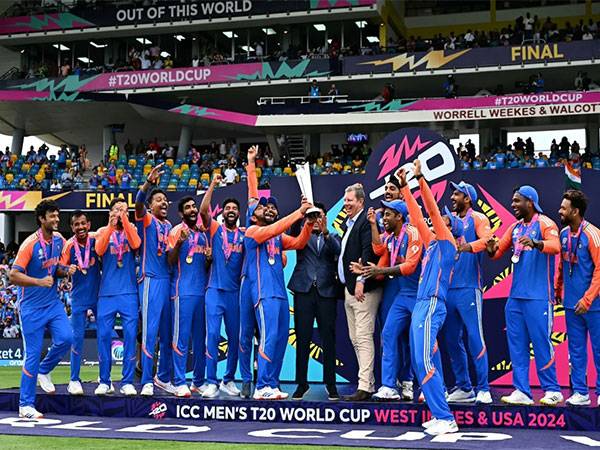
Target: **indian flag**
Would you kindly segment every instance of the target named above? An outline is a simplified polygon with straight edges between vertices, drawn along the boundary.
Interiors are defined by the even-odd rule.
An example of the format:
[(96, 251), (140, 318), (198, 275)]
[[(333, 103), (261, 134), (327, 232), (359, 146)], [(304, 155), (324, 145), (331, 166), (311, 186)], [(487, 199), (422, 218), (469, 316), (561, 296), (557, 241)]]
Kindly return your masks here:
[(582, 185), (581, 176), (581, 169), (573, 166), (570, 162), (566, 162), (565, 167), (566, 184), (567, 188), (577, 189), (581, 189), (581, 183)]

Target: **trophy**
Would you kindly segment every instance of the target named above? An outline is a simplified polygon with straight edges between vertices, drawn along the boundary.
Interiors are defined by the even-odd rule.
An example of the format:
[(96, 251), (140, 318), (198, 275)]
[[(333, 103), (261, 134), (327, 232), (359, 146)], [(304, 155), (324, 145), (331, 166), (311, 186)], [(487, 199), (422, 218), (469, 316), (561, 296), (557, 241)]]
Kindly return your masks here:
[[(313, 196), (311, 179), (310, 168), (310, 164), (307, 162), (302, 165), (297, 165), (296, 176), (302, 195), (306, 198), (309, 203), (313, 204)], [(321, 211), (318, 207), (313, 207), (307, 210), (307, 216), (316, 215), (320, 215)]]

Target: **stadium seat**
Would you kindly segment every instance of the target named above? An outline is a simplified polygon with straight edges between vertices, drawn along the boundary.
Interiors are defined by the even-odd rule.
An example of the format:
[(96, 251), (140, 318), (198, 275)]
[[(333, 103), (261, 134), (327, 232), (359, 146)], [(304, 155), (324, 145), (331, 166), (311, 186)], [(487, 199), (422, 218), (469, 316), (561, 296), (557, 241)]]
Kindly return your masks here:
[(288, 166), (283, 169), (283, 174), (287, 176), (293, 176), (293, 173), (291, 167)]
[(165, 165), (169, 167), (172, 167), (174, 164), (174, 160), (172, 158), (168, 158), (165, 162)]

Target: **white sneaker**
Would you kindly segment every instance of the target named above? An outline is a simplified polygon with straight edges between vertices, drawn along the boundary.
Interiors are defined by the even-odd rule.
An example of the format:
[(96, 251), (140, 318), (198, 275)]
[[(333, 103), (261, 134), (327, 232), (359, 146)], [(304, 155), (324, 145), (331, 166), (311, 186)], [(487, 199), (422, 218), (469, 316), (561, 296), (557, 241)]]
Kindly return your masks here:
[(433, 418), (427, 421), (422, 423), (422, 427), (426, 429), (429, 428), (437, 422), (437, 420), (434, 416)]
[(479, 391), (476, 398), (475, 402), (478, 404), (491, 404), (493, 401), (491, 394), (489, 391)]
[(408, 401), (412, 401), (414, 397), (413, 388), (413, 383), (410, 381), (403, 381), (401, 387), (402, 390), (401, 393), (402, 400)]
[(517, 389), (516, 389), (508, 396), (502, 396), (500, 400), (504, 403), (514, 405), (531, 405), (535, 402), (531, 398), (524, 393)]
[(275, 395), (277, 400), (284, 400), (288, 398), (289, 396), (289, 394), (285, 392), (280, 390), (279, 388), (274, 388), (276, 389), (272, 389), (272, 390)]
[(137, 392), (135, 388), (132, 384), (125, 384), (120, 387), (120, 393), (126, 396), (133, 396), (137, 395)]
[(192, 395), (190, 390), (187, 385), (188, 384), (184, 384), (180, 386), (177, 386), (176, 389), (175, 396), (178, 397), (188, 398)]
[(206, 390), (202, 393), (202, 397), (205, 398), (214, 398), (218, 396), (219, 394), (219, 389), (217, 385), (215, 384), (209, 384)]
[(583, 395), (579, 393), (575, 392), (573, 395), (566, 400), (566, 404), (573, 406), (587, 406), (591, 404), (591, 400), (590, 399), (589, 394)]
[(166, 392), (170, 394), (175, 394), (176, 389), (172, 384), (171, 382), (166, 382), (166, 383), (162, 381), (156, 376), (154, 378), (154, 384), (161, 389)]
[(277, 400), (278, 396), (275, 390), (271, 389), (271, 388), (267, 386), (261, 389), (255, 389), (253, 396), (254, 400)]
[(144, 384), (140, 393), (141, 396), (153, 396), (154, 394), (154, 385), (151, 383), (148, 383)]
[(546, 391), (542, 399), (540, 399), (540, 404), (546, 406), (555, 406), (560, 403), (564, 400), (564, 398), (561, 392), (551, 391)]
[(475, 394), (473, 390), (467, 391), (458, 388), (448, 395), (447, 400), (448, 403), (470, 403), (475, 402), (476, 398)]
[(56, 390), (54, 385), (52, 382), (50, 374), (38, 374), (38, 382), (43, 391), (50, 394), (54, 394)]
[(94, 390), (95, 395), (101, 396), (110, 394), (114, 393), (114, 388), (111, 382), (110, 387), (109, 385), (104, 383), (100, 383), (96, 389)]
[(193, 382), (190, 386), (190, 391), (193, 393), (197, 393), (201, 395), (205, 392), (209, 385), (209, 384), (205, 382), (200, 387), (196, 386)]
[(222, 380), (219, 387), (219, 390), (230, 396), (239, 396), (241, 391), (238, 389), (234, 381), (230, 381), (226, 383), (225, 384)]
[(458, 427), (455, 420), (437, 420), (426, 429), (425, 428), (425, 433), (434, 436), (450, 433), (458, 432)]
[(38, 411), (32, 406), (26, 406), (22, 407), (19, 407), (19, 418), (36, 419), (43, 418), (43, 414)]
[(385, 386), (381, 386), (377, 392), (371, 397), (378, 401), (387, 401), (400, 400), (401, 396), (396, 389)]
[(68, 386), (67, 388), (67, 392), (71, 395), (83, 395), (84, 393), (82, 386), (80, 382), (81, 381), (70, 381)]

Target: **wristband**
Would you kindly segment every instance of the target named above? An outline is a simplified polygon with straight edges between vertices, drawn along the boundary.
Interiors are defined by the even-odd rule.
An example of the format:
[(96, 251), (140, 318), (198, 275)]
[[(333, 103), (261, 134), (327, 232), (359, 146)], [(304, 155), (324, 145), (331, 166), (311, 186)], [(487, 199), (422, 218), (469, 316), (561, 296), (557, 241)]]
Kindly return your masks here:
[(145, 204), (146, 200), (146, 192), (145, 192), (140, 189), (137, 192), (135, 202), (137, 203), (141, 203)]
[(423, 178), (423, 174), (422, 173), (420, 174), (415, 176), (416, 179), (419, 180), (422, 178)]

